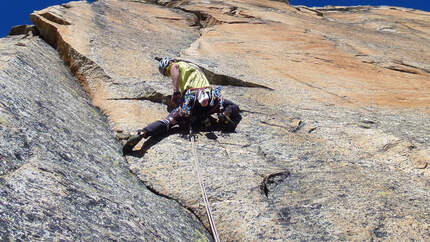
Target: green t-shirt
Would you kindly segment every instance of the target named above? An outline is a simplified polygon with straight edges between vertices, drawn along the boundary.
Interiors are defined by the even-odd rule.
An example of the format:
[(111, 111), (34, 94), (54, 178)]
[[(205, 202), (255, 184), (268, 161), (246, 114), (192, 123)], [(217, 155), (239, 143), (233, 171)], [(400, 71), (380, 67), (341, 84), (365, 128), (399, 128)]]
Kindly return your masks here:
[(179, 70), (179, 81), (178, 85), (182, 96), (185, 92), (185, 91), (191, 88), (199, 88), (203, 87), (210, 86), (209, 82), (203, 73), (202, 73), (194, 66), (185, 62), (176, 62), (175, 64), (178, 66)]

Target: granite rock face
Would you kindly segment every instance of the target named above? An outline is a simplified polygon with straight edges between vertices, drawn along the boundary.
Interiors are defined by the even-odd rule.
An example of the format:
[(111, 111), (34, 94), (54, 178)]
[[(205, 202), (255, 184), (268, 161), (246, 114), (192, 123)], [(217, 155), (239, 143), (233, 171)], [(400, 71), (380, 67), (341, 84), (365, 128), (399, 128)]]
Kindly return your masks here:
[[(90, 145), (98, 151), (105, 146), (118, 146), (129, 134), (166, 115), (171, 92), (171, 84), (158, 73), (155, 57), (169, 56), (193, 62), (203, 68), (213, 85), (224, 85), (224, 95), (240, 105), (243, 119), (235, 133), (201, 132), (197, 134), (197, 144), (203, 175), (216, 224), (222, 240), (386, 240), (399, 239), (430, 240), (430, 220), (429, 208), (430, 116), (430, 13), (416, 10), (393, 7), (336, 7), (314, 8), (291, 6), (282, 1), (261, 0), (213, 1), (138, 1), (100, 0), (93, 3), (74, 2), (34, 12), (30, 18), (43, 39), (57, 49), (63, 61), (87, 92), (93, 104), (102, 111), (117, 138)], [(198, 227), (187, 211), (192, 211), (209, 228), (192, 160), (191, 145), (185, 131), (143, 141), (136, 147), (133, 153), (117, 163), (122, 169), (126, 166), (132, 174), (154, 193), (178, 202), (184, 209), (184, 216), (177, 218)], [(95, 126), (92, 119), (82, 123), (90, 127)], [(16, 162), (24, 165), (30, 156)], [(93, 131), (86, 131), (86, 135), (94, 135)], [(5, 170), (16, 169), (5, 165)], [(115, 191), (117, 187), (104, 187)]]
[(0, 240), (5, 241), (45, 241), (54, 240), (73, 241), (77, 240), (92, 241), (123, 240), (131, 241), (142, 240), (180, 240), (187, 241), (210, 237), (206, 230), (194, 215), (174, 201), (154, 194), (147, 189), (129, 170), (120, 151), (121, 149), (112, 132), (105, 117), (90, 102), (89, 97), (64, 65), (54, 49), (38, 37), (17, 36), (0, 39), (0, 222)]

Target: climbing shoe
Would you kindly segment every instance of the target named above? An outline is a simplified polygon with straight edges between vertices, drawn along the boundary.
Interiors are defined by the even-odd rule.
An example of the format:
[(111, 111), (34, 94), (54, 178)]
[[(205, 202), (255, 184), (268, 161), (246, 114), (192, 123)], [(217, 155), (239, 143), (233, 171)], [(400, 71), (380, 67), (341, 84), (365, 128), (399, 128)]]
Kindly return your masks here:
[(129, 154), (136, 145), (144, 138), (145, 138), (145, 133), (141, 132), (138, 132), (138, 134), (134, 136), (130, 137), (123, 147), (123, 155)]

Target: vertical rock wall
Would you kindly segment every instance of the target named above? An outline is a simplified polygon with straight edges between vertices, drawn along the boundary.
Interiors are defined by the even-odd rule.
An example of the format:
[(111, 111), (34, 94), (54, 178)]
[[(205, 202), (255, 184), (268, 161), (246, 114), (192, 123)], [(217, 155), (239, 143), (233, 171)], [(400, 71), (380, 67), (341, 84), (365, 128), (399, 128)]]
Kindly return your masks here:
[(145, 240), (195, 240), (210, 237), (206, 230), (194, 215), (174, 201), (153, 194), (130, 172), (121, 153), (121, 148), (115, 139), (105, 117), (91, 104), (89, 97), (64, 65), (54, 49), (38, 37), (19, 35), (0, 39), (0, 222), (0, 239), (5, 241), (66, 240), (84, 240), (89, 241), (124, 240), (128, 241)]

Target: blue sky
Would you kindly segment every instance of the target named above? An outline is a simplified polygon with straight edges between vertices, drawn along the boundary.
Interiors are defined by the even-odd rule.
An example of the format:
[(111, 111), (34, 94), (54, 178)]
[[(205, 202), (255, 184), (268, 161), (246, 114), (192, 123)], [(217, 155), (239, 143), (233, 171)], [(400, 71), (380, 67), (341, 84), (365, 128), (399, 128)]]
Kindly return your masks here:
[[(0, 14), (0, 38), (8, 35), (9, 31), (12, 26), (25, 24), (29, 25), (31, 22), (29, 16), (34, 11), (43, 9), (50, 6), (66, 3), (72, 0), (1, 0), (0, 7), (1, 5)], [(94, 2), (91, 0), (87, 2)]]
[[(35, 10), (40, 10), (50, 6), (69, 2), (71, 0), (2, 0), (0, 18), (0, 37), (5, 37), (12, 26), (24, 24), (30, 24), (29, 15)], [(337, 6), (366, 5), (370, 5), (377, 6), (382, 5), (399, 6), (430, 11), (430, 0), (360, 0), (322, 0), (318, 1), (312, 0), (290, 0), (290, 3), (294, 5), (319, 6), (324, 6), (328, 5)], [(89, 0), (89, 2), (93, 2), (93, 0)]]
[(321, 1), (313, 0), (290, 0), (290, 4), (294, 5), (317, 6), (325, 6), (329, 5), (334, 6), (349, 6), (364, 5), (379, 6), (383, 5), (388, 6), (396, 6), (430, 11), (430, 0), (319, 0)]

